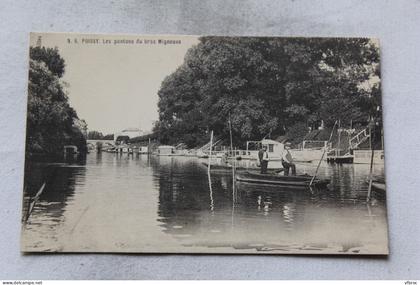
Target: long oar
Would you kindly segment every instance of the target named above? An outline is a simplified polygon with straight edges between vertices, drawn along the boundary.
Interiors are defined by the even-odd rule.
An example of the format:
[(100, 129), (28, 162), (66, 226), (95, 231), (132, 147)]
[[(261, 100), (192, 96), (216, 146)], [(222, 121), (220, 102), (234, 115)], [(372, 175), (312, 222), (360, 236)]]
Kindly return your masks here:
[[(320, 159), (317, 166), (315, 173), (310, 182), (309, 187), (311, 187), (315, 179), (319, 169), (321, 163), (324, 157), (326, 151), (326, 147), (324, 147), (324, 150)], [(327, 145), (329, 144), (332, 138), (333, 133), (337, 123), (337, 121), (335, 121), (334, 125), (330, 134), (329, 141), (328, 139)]]

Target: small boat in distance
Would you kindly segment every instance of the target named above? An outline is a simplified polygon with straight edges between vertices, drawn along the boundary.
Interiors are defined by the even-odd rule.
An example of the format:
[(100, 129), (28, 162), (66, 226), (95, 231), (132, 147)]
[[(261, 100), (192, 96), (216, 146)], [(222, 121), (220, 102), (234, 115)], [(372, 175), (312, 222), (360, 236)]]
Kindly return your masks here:
[[(288, 176), (273, 174), (262, 174), (254, 172), (244, 172), (236, 175), (236, 180), (241, 182), (252, 183), (260, 184), (273, 185), (280, 187), (289, 188), (295, 188), (304, 189), (309, 188), (310, 182), (313, 176), (305, 175)], [(312, 186), (319, 188), (325, 188), (329, 184), (330, 180), (324, 179), (314, 179)]]

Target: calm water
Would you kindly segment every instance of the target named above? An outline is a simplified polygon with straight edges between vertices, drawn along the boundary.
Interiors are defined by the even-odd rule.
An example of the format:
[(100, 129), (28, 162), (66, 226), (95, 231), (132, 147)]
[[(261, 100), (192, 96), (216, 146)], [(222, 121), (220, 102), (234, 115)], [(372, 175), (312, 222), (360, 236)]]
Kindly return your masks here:
[[(374, 193), (372, 203), (366, 203), (368, 165), (322, 165), (319, 176), (332, 179), (329, 188), (312, 194), (307, 190), (296, 190), (280, 189), (276, 187), (234, 183), (231, 172), (215, 172), (208, 176), (207, 169), (200, 163), (207, 160), (184, 157), (131, 156), (106, 153), (87, 155), (86, 161), (72, 164), (52, 164), (40, 163), (31, 165), (25, 179), (24, 220), (22, 234), (22, 250), (27, 251), (122, 252), (217, 252), (252, 253), (387, 253), (387, 232), (385, 196)], [(28, 206), (27, 198), (34, 195), (45, 181), (45, 188), (29, 217), (25, 217)], [(314, 174), (316, 164), (298, 164), (298, 173)], [(383, 178), (384, 172), (383, 166), (375, 166), (375, 175)], [(269, 167), (280, 166), (278, 162), (270, 162)]]

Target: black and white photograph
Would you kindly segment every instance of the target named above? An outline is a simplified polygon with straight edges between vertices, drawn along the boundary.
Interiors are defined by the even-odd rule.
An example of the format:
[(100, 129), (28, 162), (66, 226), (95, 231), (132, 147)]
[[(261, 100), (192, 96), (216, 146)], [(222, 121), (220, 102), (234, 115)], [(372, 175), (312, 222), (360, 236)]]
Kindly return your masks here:
[(22, 209), (21, 252), (138, 253), (360, 255), (389, 255), (381, 88), (380, 43), (376, 38), (314, 37), (254, 37), (48, 33), (31, 33), (28, 54), (28, 93)]

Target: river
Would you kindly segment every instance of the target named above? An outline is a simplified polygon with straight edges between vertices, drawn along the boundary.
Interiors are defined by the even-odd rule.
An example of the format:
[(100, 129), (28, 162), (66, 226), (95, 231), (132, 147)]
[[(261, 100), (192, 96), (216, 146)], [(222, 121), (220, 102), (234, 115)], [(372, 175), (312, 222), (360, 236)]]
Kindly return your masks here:
[[(189, 157), (173, 157), (103, 153), (91, 153), (82, 161), (71, 163), (29, 163), (25, 179), (22, 232), (22, 252), (126, 252), (241, 253), (368, 254), (382, 254), (388, 252), (388, 242), (385, 195), (374, 192), (372, 202), (366, 203), (367, 188), (366, 179), (369, 172), (369, 165), (344, 164), (340, 165), (321, 164), (319, 177), (332, 179), (328, 189), (317, 191), (280, 189), (276, 187), (235, 183), (230, 172), (212, 172), (209, 178), (207, 168), (201, 164), (207, 160)], [(45, 187), (28, 217), (29, 197), (34, 195), (45, 181)], [(297, 165), (298, 174), (315, 172), (316, 163)], [(374, 175), (380, 177), (384, 176), (383, 166), (375, 164)], [(269, 167), (280, 166), (278, 162), (270, 162)]]

